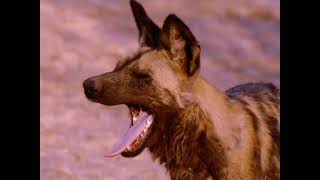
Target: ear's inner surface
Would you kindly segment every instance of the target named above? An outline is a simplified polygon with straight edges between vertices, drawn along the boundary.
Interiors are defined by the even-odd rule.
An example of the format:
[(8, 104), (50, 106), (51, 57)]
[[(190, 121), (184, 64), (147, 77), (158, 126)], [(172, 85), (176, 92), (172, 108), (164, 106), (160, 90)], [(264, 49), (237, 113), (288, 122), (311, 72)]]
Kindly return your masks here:
[(191, 76), (199, 69), (200, 65), (200, 47), (197, 41), (188, 27), (175, 15), (171, 13), (166, 19), (163, 26), (161, 34), (161, 43), (162, 47), (168, 51), (172, 59), (180, 63), (185, 70), (188, 75)]

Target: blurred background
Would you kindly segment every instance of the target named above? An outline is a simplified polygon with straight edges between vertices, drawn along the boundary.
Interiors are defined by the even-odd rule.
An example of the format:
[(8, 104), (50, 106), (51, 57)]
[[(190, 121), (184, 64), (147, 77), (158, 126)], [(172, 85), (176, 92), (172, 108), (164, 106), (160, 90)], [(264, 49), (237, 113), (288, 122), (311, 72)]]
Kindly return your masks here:
[[(83, 94), (82, 81), (91, 76), (112, 70), (119, 59), (137, 50), (138, 32), (129, 5), (129, 0), (40, 0), (40, 93), (41, 98), (40, 123), (40, 176), (42, 180), (139, 180), (143, 179), (166, 180), (170, 178), (161, 166), (153, 162), (147, 152), (143, 152), (140, 156), (130, 159), (119, 156), (110, 159), (102, 157), (107, 149), (125, 132), (129, 125), (127, 108), (123, 105), (111, 107), (106, 107), (88, 101)], [(199, 1), (191, 0), (139, 0), (143, 5), (151, 18), (160, 26), (169, 13), (175, 13), (188, 25), (200, 43), (202, 50), (201, 60), (202, 64), (201, 74), (204, 78), (217, 87), (224, 90), (237, 84), (253, 81), (260, 81), (271, 82), (280, 87), (280, 0), (203, 0)]]

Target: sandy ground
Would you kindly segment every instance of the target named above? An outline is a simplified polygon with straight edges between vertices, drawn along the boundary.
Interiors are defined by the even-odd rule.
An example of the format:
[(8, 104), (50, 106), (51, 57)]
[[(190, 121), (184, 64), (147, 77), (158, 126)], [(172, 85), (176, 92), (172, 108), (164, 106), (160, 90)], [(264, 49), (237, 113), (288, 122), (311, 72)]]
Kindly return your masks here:
[[(90, 76), (112, 70), (118, 59), (137, 50), (137, 30), (130, 9), (128, 1), (116, 0), (40, 0), (40, 45), (41, 68), (40, 89), (41, 94), (40, 145), (40, 180), (134, 180), (149, 179), (158, 180), (169, 179), (164, 169), (152, 161), (148, 153), (144, 152), (136, 158), (127, 159), (120, 156), (111, 159), (103, 158), (104, 153), (127, 128), (129, 124), (127, 108), (123, 106), (107, 107), (89, 102), (83, 94), (82, 81)], [(161, 26), (164, 19), (170, 13), (175, 13), (185, 21), (199, 41), (202, 48), (202, 68), (201, 73), (205, 79), (221, 89), (225, 89), (237, 84), (252, 81), (268, 81), (280, 86), (279, 64), (280, 60), (280, 9), (279, 0), (203, 0), (199, 1), (191, 0), (165, 0), (157, 1), (140, 0), (151, 17)]]

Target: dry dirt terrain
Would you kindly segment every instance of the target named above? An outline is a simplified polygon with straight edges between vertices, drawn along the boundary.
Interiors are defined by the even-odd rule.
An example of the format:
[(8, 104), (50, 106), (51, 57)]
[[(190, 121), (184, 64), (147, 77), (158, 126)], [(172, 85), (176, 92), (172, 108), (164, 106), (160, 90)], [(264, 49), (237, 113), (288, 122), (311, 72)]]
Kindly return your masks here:
[[(40, 49), (41, 67), (40, 90), (41, 94), (40, 135), (40, 180), (138, 180), (145, 179), (160, 180), (169, 179), (168, 175), (161, 166), (153, 162), (146, 151), (136, 158), (128, 159), (119, 156), (112, 158), (103, 158), (106, 151), (129, 126), (128, 111), (125, 106), (106, 107), (88, 101), (83, 94), (82, 81), (90, 76), (112, 70), (119, 59), (135, 51), (137, 47), (137, 37), (138, 33), (130, 9), (129, 0), (40, 0), (40, 7)], [(202, 48), (202, 68), (201, 73), (204, 78), (219, 88), (226, 89), (240, 83), (255, 81), (273, 82), (276, 86), (280, 86), (280, 4), (279, 0), (156, 0), (140, 0), (151, 17), (161, 26), (164, 19), (170, 13), (175, 13), (185, 21), (199, 41)]]

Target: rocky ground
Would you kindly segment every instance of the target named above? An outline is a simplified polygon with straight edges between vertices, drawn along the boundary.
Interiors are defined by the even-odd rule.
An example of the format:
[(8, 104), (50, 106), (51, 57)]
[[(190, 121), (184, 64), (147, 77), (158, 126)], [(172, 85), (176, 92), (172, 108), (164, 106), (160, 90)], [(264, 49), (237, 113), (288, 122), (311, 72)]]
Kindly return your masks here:
[[(128, 0), (40, 0), (40, 46), (41, 67), (40, 90), (41, 94), (40, 135), (40, 180), (134, 180), (149, 179), (158, 180), (169, 179), (164, 169), (152, 161), (147, 151), (132, 159), (127, 159), (120, 156), (111, 159), (102, 157), (106, 151), (129, 126), (128, 111), (125, 106), (106, 107), (87, 101), (83, 93), (82, 81), (93, 75), (112, 70), (118, 59), (135, 51), (137, 47), (137, 30), (130, 9)], [(164, 19), (170, 13), (175, 13), (185, 21), (199, 41), (202, 48), (202, 69), (201, 73), (205, 79), (221, 89), (225, 89), (237, 84), (252, 81), (268, 81), (280, 86), (280, 0), (165, 0), (157, 1), (140, 0), (151, 17), (161, 26)]]

